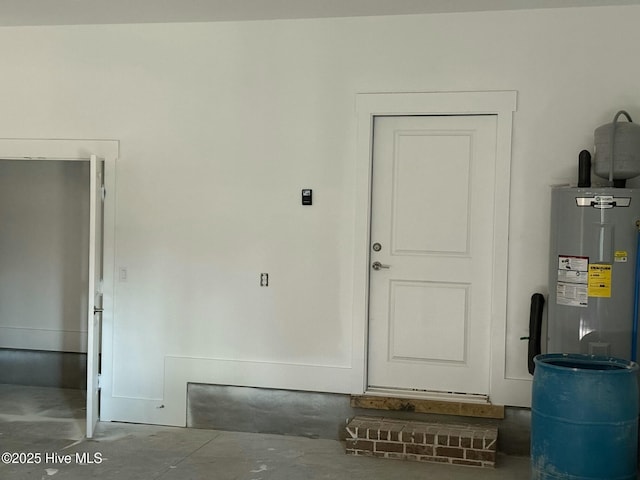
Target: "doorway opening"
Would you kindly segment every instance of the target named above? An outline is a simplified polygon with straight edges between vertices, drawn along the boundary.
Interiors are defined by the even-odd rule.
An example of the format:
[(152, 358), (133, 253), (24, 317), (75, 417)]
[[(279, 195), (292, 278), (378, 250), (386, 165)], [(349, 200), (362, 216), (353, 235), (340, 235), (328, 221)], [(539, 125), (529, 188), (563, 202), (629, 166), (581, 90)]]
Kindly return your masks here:
[[(38, 160), (24, 161), (0, 159), (0, 299), (0, 381), (3, 385), (3, 397), (18, 400), (24, 414), (53, 418), (65, 415), (74, 420), (76, 434), (85, 430), (84, 424), (86, 391), (87, 341), (86, 313), (87, 309), (89, 226), (89, 170), (87, 162)], [(45, 398), (55, 399), (48, 407), (44, 402)]]
[[(98, 418), (99, 404), (99, 372), (105, 351), (101, 332), (103, 310), (109, 313), (112, 322), (113, 203), (105, 216), (104, 199), (105, 161), (82, 151), (83, 146), (99, 145), (96, 150), (114, 160), (117, 156), (117, 141), (27, 140), (0, 140), (0, 388), (1, 392), (0, 415), (11, 415), (14, 422), (57, 422), (69, 439), (91, 438)], [(114, 165), (111, 160), (109, 170), (112, 178)], [(103, 278), (104, 264), (110, 274)], [(108, 241), (104, 242), (104, 232), (108, 232)]]

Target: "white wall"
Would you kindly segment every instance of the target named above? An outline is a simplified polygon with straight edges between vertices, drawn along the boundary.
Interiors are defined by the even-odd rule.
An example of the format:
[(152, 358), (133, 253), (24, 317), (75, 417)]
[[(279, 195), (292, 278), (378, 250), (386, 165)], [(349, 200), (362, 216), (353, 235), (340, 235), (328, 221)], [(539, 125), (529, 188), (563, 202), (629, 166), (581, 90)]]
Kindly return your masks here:
[[(198, 24), (15, 28), (0, 28), (0, 56), (5, 66), (0, 80), (1, 130), (3, 137), (112, 138), (121, 140), (117, 176), (116, 265), (128, 268), (128, 281), (116, 283), (114, 324), (109, 327), (113, 345), (111, 394), (124, 402), (112, 415), (121, 419), (126, 404), (132, 420), (167, 421), (155, 409), (168, 395), (165, 379), (174, 373), (212, 382), (345, 391), (352, 360), (353, 238), (356, 126), (354, 103), (357, 92), (518, 90), (518, 109), (514, 116), (506, 376), (527, 381), (526, 344), (518, 339), (527, 334), (529, 302), (532, 293), (546, 290), (550, 185), (574, 180), (578, 151), (591, 146), (593, 130), (623, 107), (640, 119), (639, 6), (417, 16)], [(314, 188), (314, 206), (300, 206), (300, 188)], [(259, 272), (270, 272), (271, 286), (259, 288)]]
[(0, 347), (75, 352), (86, 352), (87, 330), (86, 324), (88, 268), (86, 259), (88, 254), (89, 178), (88, 163), (64, 161), (20, 161), (0, 160)]

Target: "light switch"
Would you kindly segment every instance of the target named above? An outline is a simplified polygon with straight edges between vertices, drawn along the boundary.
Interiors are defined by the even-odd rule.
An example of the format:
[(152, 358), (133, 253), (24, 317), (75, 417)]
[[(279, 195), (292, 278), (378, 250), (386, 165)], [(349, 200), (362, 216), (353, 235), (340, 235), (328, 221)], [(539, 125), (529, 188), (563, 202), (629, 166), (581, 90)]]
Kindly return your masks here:
[(302, 205), (312, 205), (312, 189), (303, 189), (302, 192)]

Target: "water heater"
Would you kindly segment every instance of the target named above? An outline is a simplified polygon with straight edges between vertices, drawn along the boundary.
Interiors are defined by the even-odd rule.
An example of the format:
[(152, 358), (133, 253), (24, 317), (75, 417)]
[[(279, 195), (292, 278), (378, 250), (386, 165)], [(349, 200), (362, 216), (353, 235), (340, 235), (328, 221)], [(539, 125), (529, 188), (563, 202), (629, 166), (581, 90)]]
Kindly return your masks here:
[(638, 234), (637, 223), (640, 219), (640, 189), (601, 187), (553, 187), (552, 194), (551, 237), (549, 272), (549, 294), (546, 350), (550, 353), (581, 353), (610, 356), (632, 360), (633, 337), (637, 337), (637, 330), (634, 326), (634, 311), (637, 307), (635, 293)]

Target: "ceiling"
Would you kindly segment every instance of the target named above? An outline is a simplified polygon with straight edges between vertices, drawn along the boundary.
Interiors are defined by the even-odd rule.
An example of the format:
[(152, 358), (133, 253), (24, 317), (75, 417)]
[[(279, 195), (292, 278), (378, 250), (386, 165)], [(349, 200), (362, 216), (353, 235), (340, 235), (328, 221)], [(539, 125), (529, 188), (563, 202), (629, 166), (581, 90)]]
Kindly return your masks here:
[(61, 25), (126, 23), (153, 23), (231, 21), (309, 18), (368, 16), (481, 11), (568, 7), (622, 5), (640, 5), (640, 0), (0, 0), (0, 26)]

